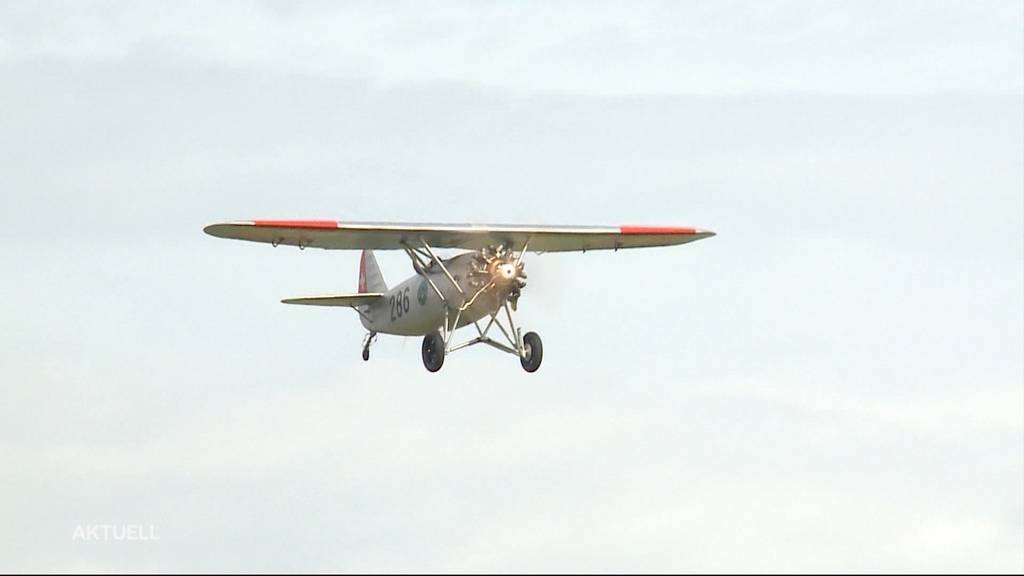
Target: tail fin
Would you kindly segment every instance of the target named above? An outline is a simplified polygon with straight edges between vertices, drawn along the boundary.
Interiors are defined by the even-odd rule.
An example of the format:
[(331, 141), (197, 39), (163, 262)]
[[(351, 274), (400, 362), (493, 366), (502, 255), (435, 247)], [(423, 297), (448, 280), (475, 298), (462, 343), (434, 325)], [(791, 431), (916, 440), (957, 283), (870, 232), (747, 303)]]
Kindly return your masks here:
[(387, 291), (387, 287), (372, 250), (363, 250), (360, 261), (358, 292), (363, 293), (382, 293)]

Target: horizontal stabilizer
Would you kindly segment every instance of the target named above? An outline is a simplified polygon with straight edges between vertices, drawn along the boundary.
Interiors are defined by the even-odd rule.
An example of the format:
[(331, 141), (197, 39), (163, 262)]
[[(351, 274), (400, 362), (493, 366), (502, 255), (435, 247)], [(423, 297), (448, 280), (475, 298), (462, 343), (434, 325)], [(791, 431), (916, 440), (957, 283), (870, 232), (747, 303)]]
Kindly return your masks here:
[(281, 303), (290, 304), (324, 306), (349, 307), (357, 307), (372, 304), (384, 298), (384, 294), (380, 293), (358, 293), (360, 294), (328, 295), (284, 299)]

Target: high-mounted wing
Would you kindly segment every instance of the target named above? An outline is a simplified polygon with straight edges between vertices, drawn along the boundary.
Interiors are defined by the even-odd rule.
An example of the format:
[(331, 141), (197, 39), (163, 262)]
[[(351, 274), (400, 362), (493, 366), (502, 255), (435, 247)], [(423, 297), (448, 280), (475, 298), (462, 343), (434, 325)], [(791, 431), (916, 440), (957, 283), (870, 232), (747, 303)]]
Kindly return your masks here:
[(206, 227), (204, 232), (217, 237), (296, 246), (301, 248), (390, 250), (421, 246), (425, 242), (435, 248), (454, 248), (472, 250), (502, 244), (512, 250), (520, 250), (529, 243), (528, 250), (534, 252), (580, 251), (665, 246), (682, 244), (713, 236), (714, 232), (688, 227), (638, 226), (545, 226), (343, 222), (319, 220), (255, 220), (214, 224)]
[(380, 293), (358, 293), (360, 294), (330, 295), (308, 297), (292, 298), (282, 300), (283, 303), (289, 304), (324, 306), (357, 307), (372, 304), (384, 298), (384, 294)]

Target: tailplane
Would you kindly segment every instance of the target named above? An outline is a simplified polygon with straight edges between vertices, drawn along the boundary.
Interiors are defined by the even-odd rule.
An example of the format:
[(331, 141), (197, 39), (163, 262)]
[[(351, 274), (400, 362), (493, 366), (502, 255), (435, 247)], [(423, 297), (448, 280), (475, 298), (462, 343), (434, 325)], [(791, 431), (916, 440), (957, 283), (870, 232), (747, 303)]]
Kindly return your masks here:
[(363, 293), (383, 293), (387, 291), (387, 287), (372, 250), (363, 250), (360, 261), (358, 292)]

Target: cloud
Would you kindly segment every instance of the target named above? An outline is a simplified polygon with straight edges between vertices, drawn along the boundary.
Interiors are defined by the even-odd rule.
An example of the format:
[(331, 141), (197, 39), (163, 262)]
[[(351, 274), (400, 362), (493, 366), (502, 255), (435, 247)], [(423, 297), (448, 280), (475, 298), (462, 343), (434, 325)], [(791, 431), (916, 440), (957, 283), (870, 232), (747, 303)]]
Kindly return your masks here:
[[(570, 570), (1015, 571), (1022, 561), (1022, 378), (1024, 115), (1017, 72), (1000, 76), (1019, 32), (1006, 33), (999, 5), (970, 5), (950, 17), (927, 5), (887, 8), (885, 21), (865, 5), (824, 8), (782, 4), (737, 11), (708, 4), (629, 7), (460, 5), (430, 14), (374, 5), (286, 5), (4, 6), (0, 130), (0, 265), (6, 281), (0, 335), (0, 466), (5, 472), (0, 506), (12, 521), (0, 526), (0, 559), (11, 570)], [(361, 330), (349, 310), (297, 310), (277, 304), (280, 297), (355, 286), (358, 255), (217, 241), (200, 232), (211, 221), (262, 216), (352, 219), (681, 224), (713, 228), (720, 236), (678, 249), (530, 256), (520, 323), (543, 334), (547, 354), (541, 372), (525, 376), (514, 358), (483, 350), (459, 352), (434, 376), (421, 369), (416, 339), (381, 338), (368, 365), (359, 360)], [(92, 523), (153, 523), (163, 538), (149, 546), (102, 546), (71, 541), (73, 526)], [(392, 282), (412, 273), (401, 255), (384, 253), (379, 261)], [(674, 73), (681, 46), (699, 55), (698, 75)], [(763, 94), (791, 90), (860, 94)]]
[(861, 3), (839, 6), (798, 3), (687, 3), (577, 4), (409, 3), (310, 3), (294, 4), (232, 2), (216, 4), (143, 4), (93, 3), (49, 9), (45, 4), (8, 5), (3, 20), (5, 42), (0, 53), (6, 61), (43, 58), (76, 62), (115, 61), (154, 55), (216, 66), (288, 75), (297, 73), (338, 78), (362, 78), (381, 86), (443, 82), (472, 84), (527, 92), (565, 92), (595, 94), (705, 94), (767, 92), (922, 93), (935, 91), (1021, 93), (1024, 43), (1019, 32), (1021, 6), (1015, 2), (969, 4), (923, 3)]

